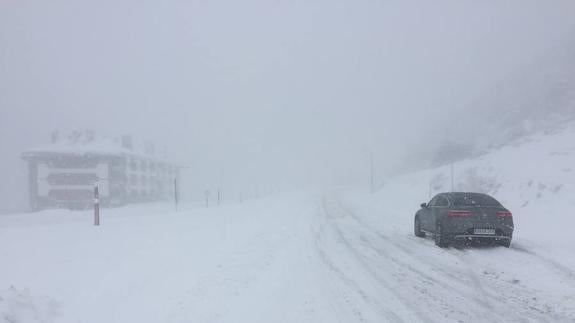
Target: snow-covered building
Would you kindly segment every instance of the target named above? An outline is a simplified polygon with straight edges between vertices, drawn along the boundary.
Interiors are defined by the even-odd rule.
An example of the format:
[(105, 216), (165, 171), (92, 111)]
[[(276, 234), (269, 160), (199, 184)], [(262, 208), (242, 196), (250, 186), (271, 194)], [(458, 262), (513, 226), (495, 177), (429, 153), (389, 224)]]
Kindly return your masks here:
[(76, 131), (61, 140), (57, 133), (53, 133), (51, 144), (26, 151), (22, 154), (22, 158), (28, 162), (30, 206), (36, 210), (48, 208), (87, 208), (93, 203), (94, 193), (94, 185), (98, 183), (101, 205), (106, 206), (117, 206), (129, 203), (162, 200), (174, 195), (174, 181), (179, 175), (179, 167), (175, 163), (166, 161), (164, 149), (162, 157), (158, 157), (152, 144), (143, 145), (141, 150), (137, 151), (130, 135), (119, 138), (97, 138), (92, 131), (80, 132)]

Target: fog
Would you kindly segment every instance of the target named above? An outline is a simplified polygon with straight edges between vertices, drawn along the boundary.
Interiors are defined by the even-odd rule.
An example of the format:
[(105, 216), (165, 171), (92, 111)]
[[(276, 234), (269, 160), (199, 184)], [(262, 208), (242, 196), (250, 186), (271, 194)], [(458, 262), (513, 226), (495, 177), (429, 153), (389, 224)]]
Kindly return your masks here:
[(401, 169), (414, 154), (424, 159), (435, 142), (444, 140), (454, 116), (514, 76), (538, 69), (537, 61), (573, 40), (575, 4), (572, 0), (456, 1), (339, 1), (335, 0), (247, 1), (39, 1), (3, 0), (0, 7), (0, 212), (26, 209), (26, 166), (20, 157), (22, 151), (49, 142), (52, 130), (90, 129), (112, 137), (127, 134), (168, 146), (169, 157), (186, 166), (184, 188), (188, 198), (200, 198), (202, 190), (220, 188), (235, 199), (238, 193), (256, 194), (321, 185), (367, 183), (370, 152), (374, 157), (378, 182)]

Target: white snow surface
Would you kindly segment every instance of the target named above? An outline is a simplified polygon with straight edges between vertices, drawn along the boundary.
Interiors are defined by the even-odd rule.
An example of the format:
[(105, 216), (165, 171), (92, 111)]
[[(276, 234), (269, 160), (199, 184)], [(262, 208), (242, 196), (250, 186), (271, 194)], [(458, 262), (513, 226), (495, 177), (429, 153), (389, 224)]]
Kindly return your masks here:
[(540, 133), (514, 145), (495, 150), (479, 158), (455, 163), (457, 189), (490, 192), (513, 212), (516, 228), (512, 247), (473, 247), (438, 249), (430, 238), (423, 239), (413, 236), (413, 217), (420, 203), (429, 200), (429, 194), (451, 189), (450, 166), (414, 173), (390, 179), (375, 193), (345, 188), (285, 195), (210, 209), (188, 208), (176, 213), (167, 205), (152, 204), (102, 210), (102, 226), (91, 226), (91, 213), (58, 210), (0, 216), (0, 322), (398, 322), (575, 322), (575, 215), (575, 125), (566, 125), (553, 133)]

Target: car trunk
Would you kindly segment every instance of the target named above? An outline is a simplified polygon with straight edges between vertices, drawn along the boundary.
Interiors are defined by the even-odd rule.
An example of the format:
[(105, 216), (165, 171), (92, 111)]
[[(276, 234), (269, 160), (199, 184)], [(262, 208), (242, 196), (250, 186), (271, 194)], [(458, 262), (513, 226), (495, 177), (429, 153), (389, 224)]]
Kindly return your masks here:
[[(495, 229), (495, 234), (499, 235), (513, 227), (513, 222), (512, 217), (503, 217), (499, 214), (500, 212), (509, 213), (505, 208), (498, 206), (467, 206), (465, 207), (455, 207), (450, 213), (455, 216), (450, 217), (451, 223), (455, 225), (462, 231), (471, 234), (478, 233), (473, 230), (476, 229)], [(485, 233), (489, 235), (493, 233)]]

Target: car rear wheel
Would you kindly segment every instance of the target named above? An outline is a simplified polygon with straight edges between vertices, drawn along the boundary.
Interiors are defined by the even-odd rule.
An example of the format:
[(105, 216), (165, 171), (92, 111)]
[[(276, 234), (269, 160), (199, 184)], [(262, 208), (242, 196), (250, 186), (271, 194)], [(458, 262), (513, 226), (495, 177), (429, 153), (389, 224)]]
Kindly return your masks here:
[(511, 239), (503, 239), (505, 240), (501, 240), (497, 243), (501, 246), (502, 246), (506, 248), (510, 248), (511, 243)]
[(449, 240), (443, 229), (442, 225), (437, 223), (435, 233), (435, 243), (438, 247), (443, 248), (447, 248), (449, 245)]
[(416, 237), (424, 237), (425, 235), (426, 234), (422, 231), (421, 230), (421, 226), (419, 217), (416, 217), (414, 223), (414, 233)]

